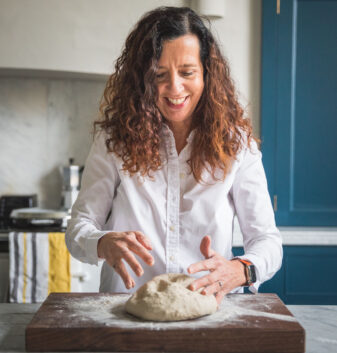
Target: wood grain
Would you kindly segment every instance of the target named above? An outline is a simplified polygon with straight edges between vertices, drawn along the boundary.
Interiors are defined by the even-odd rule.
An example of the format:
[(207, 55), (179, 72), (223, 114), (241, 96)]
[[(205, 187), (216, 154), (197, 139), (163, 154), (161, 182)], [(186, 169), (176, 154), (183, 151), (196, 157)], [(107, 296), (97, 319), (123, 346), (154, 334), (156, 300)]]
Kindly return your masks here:
[[(238, 298), (241, 307), (254, 309), (234, 320), (223, 319), (212, 322), (209, 317), (197, 319), (200, 326), (195, 326), (195, 320), (187, 320), (176, 325), (171, 323), (165, 329), (165, 324), (153, 323), (145, 323), (133, 318), (128, 314), (119, 309), (123, 317), (118, 325), (118, 320), (111, 321), (111, 326), (107, 320), (94, 320), (83, 313), (79, 315), (74, 312), (74, 308), (68, 303), (75, 300), (80, 303), (85, 301), (106, 298), (114, 298), (115, 294), (99, 293), (51, 293), (26, 328), (26, 351), (62, 351), (159, 352), (270, 352), (304, 352), (305, 332), (303, 328), (292, 316), (280, 299), (274, 294), (236, 294), (228, 295), (228, 299), (236, 303)], [(279, 319), (274, 314), (284, 315), (290, 320)], [(125, 325), (126, 320), (130, 321), (130, 325)]]

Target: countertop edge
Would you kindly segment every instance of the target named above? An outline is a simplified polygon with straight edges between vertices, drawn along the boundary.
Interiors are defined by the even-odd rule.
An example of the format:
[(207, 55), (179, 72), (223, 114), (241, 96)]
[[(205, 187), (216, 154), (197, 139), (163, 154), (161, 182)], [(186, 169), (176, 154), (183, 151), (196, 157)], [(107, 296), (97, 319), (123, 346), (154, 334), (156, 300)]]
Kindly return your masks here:
[[(282, 237), (283, 245), (286, 246), (337, 246), (337, 227), (278, 227)], [(235, 218), (234, 223), (233, 242), (233, 246), (243, 246), (243, 238), (237, 218)]]
[[(283, 246), (301, 246), (299, 245), (308, 246), (337, 246), (337, 227), (329, 227), (325, 228), (321, 227), (279, 227), (283, 242)], [(233, 241), (233, 247), (239, 247), (243, 246), (243, 239), (239, 224), (236, 218), (234, 222)], [(0, 231), (0, 241), (8, 241), (8, 231)]]

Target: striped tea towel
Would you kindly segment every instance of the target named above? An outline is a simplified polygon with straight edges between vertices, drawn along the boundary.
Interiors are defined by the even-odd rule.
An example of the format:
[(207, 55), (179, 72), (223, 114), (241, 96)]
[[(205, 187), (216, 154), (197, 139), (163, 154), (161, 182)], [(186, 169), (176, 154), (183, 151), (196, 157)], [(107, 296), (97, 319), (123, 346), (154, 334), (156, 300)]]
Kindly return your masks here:
[(50, 292), (70, 292), (71, 281), (70, 268), (70, 255), (66, 247), (64, 233), (40, 233), (18, 232), (11, 232), (9, 235), (9, 255), (10, 259), (9, 278), (9, 285), (10, 289), (9, 298), (10, 302), (21, 303), (30, 303), (43, 302)]

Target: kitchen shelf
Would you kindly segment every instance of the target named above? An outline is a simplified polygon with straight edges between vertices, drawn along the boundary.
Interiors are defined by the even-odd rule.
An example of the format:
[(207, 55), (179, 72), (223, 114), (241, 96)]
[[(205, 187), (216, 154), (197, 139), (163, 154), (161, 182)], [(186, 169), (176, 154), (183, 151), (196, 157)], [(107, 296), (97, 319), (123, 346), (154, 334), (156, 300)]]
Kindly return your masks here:
[(20, 78), (37, 78), (60, 79), (77, 79), (97, 81), (101, 81), (106, 82), (109, 76), (108, 74), (93, 73), (89, 72), (71, 71), (52, 70), (34, 69), (9, 68), (8, 68), (0, 68), (0, 78), (6, 78), (4, 77), (13, 78), (17, 77)]

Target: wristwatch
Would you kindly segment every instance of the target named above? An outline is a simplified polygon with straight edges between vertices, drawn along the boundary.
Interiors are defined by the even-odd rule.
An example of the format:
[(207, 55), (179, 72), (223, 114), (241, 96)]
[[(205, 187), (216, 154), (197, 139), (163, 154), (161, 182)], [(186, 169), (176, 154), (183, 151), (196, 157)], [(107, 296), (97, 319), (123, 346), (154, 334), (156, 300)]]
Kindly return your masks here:
[(244, 285), (245, 286), (250, 286), (254, 283), (256, 282), (256, 274), (255, 267), (250, 261), (241, 259), (242, 258), (234, 258), (238, 260), (245, 266), (246, 282)]

